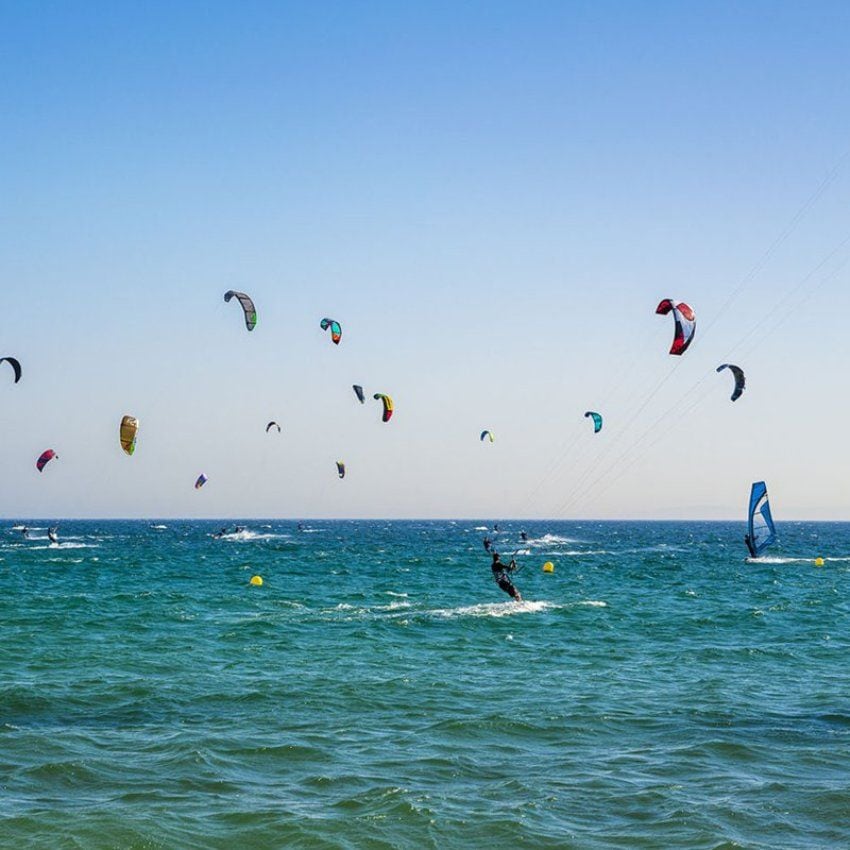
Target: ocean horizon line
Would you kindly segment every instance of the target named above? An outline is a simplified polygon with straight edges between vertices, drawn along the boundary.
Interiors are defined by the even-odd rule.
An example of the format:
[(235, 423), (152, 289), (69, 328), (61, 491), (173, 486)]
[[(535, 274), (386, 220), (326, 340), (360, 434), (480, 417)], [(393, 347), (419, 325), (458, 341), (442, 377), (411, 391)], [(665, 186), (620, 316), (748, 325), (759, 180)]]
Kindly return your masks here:
[[(710, 518), (688, 518), (666, 517), (645, 518), (635, 517), (613, 518), (557, 518), (547, 517), (531, 518), (501, 517), (496, 519), (480, 517), (357, 517), (319, 517), (304, 515), (289, 517), (250, 516), (242, 515), (198, 517), (164, 516), (146, 516), (142, 517), (70, 516), (59, 517), (14, 515), (10, 516), (0, 516), (0, 522), (14, 522), (24, 520), (43, 522), (89, 521), (114, 522), (156, 522), (161, 521), (184, 522), (230, 522), (237, 521), (268, 522), (415, 522), (468, 522), (495, 523), (575, 523), (579, 522), (598, 523), (713, 523), (746, 522), (746, 517)], [(777, 525), (808, 523), (820, 523), (845, 524), (850, 523), (850, 519), (790, 518), (775, 521)]]

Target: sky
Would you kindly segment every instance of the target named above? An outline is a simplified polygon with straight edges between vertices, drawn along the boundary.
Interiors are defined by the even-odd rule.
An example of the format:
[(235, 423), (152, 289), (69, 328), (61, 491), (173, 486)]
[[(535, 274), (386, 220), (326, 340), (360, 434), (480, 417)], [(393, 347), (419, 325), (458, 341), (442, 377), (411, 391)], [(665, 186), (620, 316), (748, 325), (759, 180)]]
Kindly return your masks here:
[[(836, 2), (352, 2), (128, 3), (1, 2), (0, 101), (0, 354), (18, 357), (25, 374), (16, 386), (5, 363), (0, 371), (0, 517), (340, 517), (743, 518), (751, 481), (766, 479), (777, 519), (850, 519), (847, 314), (850, 306), (850, 5)], [(653, 312), (662, 298), (687, 301), (697, 313), (697, 338), (683, 358), (669, 356), (673, 320)], [(227, 289), (249, 292), (258, 307), (259, 325), (249, 334)], [(142, 423), (134, 457), (121, 453), (117, 427), (125, 413)], [(733, 405), (731, 374), (714, 372), (725, 361), (745, 368), (748, 389)], [(335, 347), (318, 323), (326, 315), (343, 323), (343, 342)], [(396, 415), (383, 424), (374, 391), (394, 396)], [(34, 459), (49, 446), (60, 456), (39, 474)], [(603, 413), (604, 429), (594, 436), (586, 410)], [(356, 382), (370, 395), (361, 407), (350, 388)], [(192, 485), (202, 471), (210, 480), (199, 492)], [(283, 431), (264, 433), (273, 418)]]

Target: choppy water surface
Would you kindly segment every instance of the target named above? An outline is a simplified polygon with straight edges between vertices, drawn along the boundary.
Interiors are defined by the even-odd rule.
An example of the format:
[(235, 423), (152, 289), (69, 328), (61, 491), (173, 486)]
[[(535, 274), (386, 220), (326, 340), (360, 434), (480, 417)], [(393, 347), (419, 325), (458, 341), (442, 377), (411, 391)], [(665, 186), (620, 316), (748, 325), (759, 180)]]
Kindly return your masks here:
[[(528, 602), (510, 603), (490, 579), (482, 522), (307, 522), (244, 521), (245, 531), (213, 539), (222, 522), (62, 522), (59, 545), (49, 545), (45, 522), (29, 521), (29, 540), (6, 524), (0, 535), (0, 842), (3, 847), (119, 848), (833, 848), (850, 846), (850, 606), (850, 524), (781, 524), (781, 543), (761, 562), (744, 563), (743, 523), (502, 523), (498, 547), (524, 564), (516, 580)], [(555, 562), (553, 575), (540, 571), (546, 559)], [(529, 544), (518, 543), (520, 527), (529, 531)]]

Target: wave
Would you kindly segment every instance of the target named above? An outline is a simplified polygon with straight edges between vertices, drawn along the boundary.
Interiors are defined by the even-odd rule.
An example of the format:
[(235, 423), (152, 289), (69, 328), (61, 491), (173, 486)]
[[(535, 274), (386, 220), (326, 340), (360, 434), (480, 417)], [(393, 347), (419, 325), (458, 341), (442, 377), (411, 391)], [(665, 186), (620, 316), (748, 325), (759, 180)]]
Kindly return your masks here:
[(583, 542), (583, 541), (554, 534), (546, 533), (541, 537), (535, 538), (531, 538), (527, 541), (528, 545), (535, 546), (542, 546), (556, 544), (579, 543)]
[(527, 601), (517, 602), (485, 603), (448, 609), (435, 609), (424, 612), (433, 616), (443, 618), (468, 617), (502, 617), (520, 614), (537, 613), (544, 611), (557, 609), (564, 606), (546, 601)]
[(281, 539), (289, 538), (291, 536), (287, 534), (264, 533), (254, 532), (246, 529), (238, 532), (232, 532), (223, 534), (219, 537), (213, 535), (215, 539), (224, 541), (235, 542), (247, 542), (260, 540)]
[[(812, 557), (787, 557), (763, 556), (755, 558), (749, 557), (745, 559), (746, 563), (755, 564), (779, 564), (802, 563), (814, 564), (816, 558)], [(850, 561), (850, 556), (837, 556), (833, 557), (823, 557), (824, 562), (846, 562)]]
[(151, 529), (156, 530), (163, 530), (168, 528), (168, 526), (163, 524), (155, 524), (157, 525), (153, 525), (149, 526)]
[(569, 551), (555, 552), (551, 553), (552, 555), (561, 556), (579, 556), (602, 555), (615, 555), (615, 552), (608, 550), (567, 550)]
[(768, 556), (753, 558), (749, 557), (745, 559), (746, 563), (755, 564), (779, 564), (802, 563), (814, 564), (814, 558), (786, 557), (772, 557)]

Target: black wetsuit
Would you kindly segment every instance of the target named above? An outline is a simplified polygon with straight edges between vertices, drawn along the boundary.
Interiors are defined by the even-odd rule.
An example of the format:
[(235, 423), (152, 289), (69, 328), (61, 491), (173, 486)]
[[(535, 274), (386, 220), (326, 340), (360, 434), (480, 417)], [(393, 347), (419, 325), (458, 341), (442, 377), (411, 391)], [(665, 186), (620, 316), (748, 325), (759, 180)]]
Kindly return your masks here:
[(491, 550), (492, 545), (492, 541), (487, 537), (486, 536), (483, 540), (483, 545), (485, 549), (485, 551), (490, 552)]
[(491, 566), (494, 579), (500, 588), (510, 596), (515, 599), (521, 599), (519, 592), (509, 578), (509, 573), (516, 570), (516, 565), (513, 560), (507, 565), (502, 563), (496, 555)]

